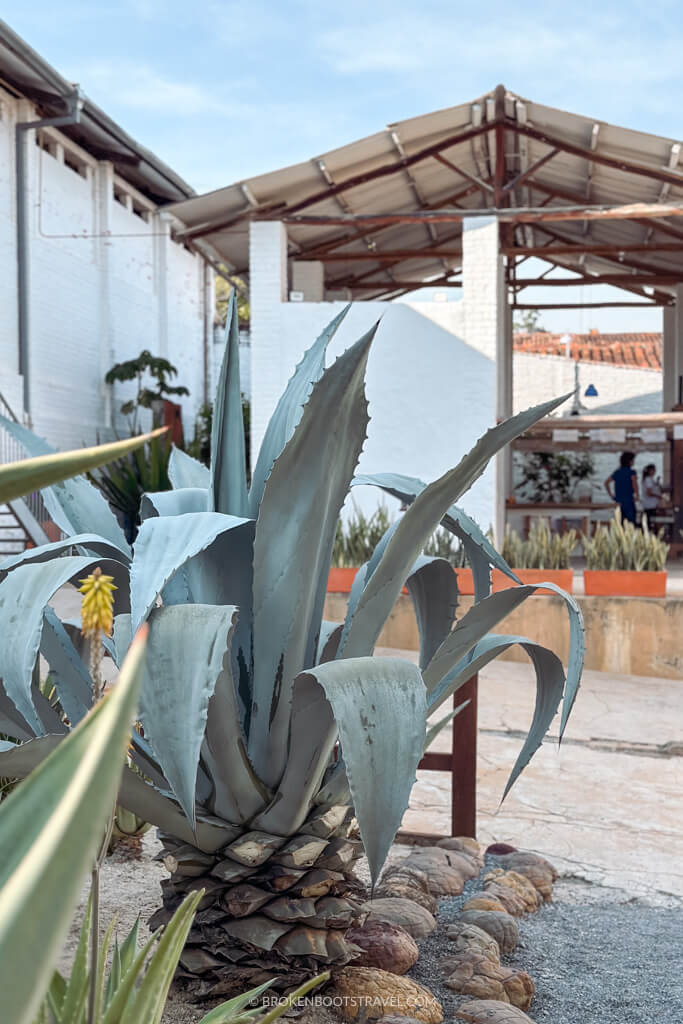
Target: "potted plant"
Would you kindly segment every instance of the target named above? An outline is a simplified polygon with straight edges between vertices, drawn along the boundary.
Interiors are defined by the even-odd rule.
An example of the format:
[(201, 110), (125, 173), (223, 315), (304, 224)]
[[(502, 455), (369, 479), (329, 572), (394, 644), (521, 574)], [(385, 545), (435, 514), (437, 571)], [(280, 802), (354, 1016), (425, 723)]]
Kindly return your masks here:
[(643, 515), (641, 529), (628, 521), (623, 521), (618, 507), (609, 525), (599, 524), (591, 537), (582, 535), (582, 542), (587, 564), (584, 573), (585, 595), (664, 597), (666, 593), (666, 563), (669, 547), (662, 538), (661, 531), (656, 535), (648, 529), (647, 518)]
[(530, 452), (515, 460), (520, 478), (514, 489), (519, 493), (519, 500), (525, 502), (566, 504), (582, 499), (584, 490), (590, 498), (594, 468), (593, 455), (589, 452), (568, 453), (552, 452)]
[[(552, 533), (547, 519), (539, 519), (532, 523), (526, 540), (508, 526), (506, 530), (501, 553), (506, 562), (511, 566), (522, 583), (553, 582), (567, 592), (571, 592), (573, 588), (573, 572), (571, 568), (571, 556), (578, 543), (578, 535), (574, 529), (560, 533)], [(493, 569), (492, 586), (494, 591), (504, 589), (514, 585), (513, 581), (499, 570)], [(552, 594), (549, 590), (541, 590), (538, 594)]]

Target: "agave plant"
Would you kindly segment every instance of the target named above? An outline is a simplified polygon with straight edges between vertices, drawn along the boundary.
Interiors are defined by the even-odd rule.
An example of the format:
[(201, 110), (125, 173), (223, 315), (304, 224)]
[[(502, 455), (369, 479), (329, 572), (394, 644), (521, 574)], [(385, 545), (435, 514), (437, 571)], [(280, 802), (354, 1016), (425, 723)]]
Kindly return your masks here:
[[(60, 700), (72, 724), (84, 717), (91, 699), (92, 683), (68, 630), (48, 603), (59, 587), (100, 565), (119, 586), (111, 657), (120, 663), (140, 622), (149, 622), (149, 643), (139, 711), (144, 734), (132, 733), (132, 756), (139, 771), (124, 770), (118, 800), (123, 806), (159, 827), (169, 876), (155, 923), (167, 921), (189, 891), (206, 890), (180, 965), (217, 995), (284, 971), (292, 985), (326, 963), (344, 963), (353, 954), (343, 934), (357, 911), (349, 894), (360, 844), (348, 838), (350, 818), (355, 815), (373, 879), (377, 877), (407, 805), (425, 742), (427, 718), (479, 669), (513, 644), (523, 644), (537, 671), (537, 703), (531, 727), (508, 781), (506, 793), (541, 742), (562, 700), (562, 732), (577, 694), (583, 658), (581, 613), (572, 599), (551, 585), (567, 601), (572, 639), (567, 676), (557, 655), (524, 638), (487, 634), (536, 588), (520, 581), (474, 522), (455, 504), (501, 448), (565, 400), (550, 401), (491, 429), (460, 463), (431, 484), (395, 474), (356, 477), (355, 483), (378, 485), (408, 506), (356, 575), (344, 624), (323, 621), (323, 608), (339, 513), (353, 479), (368, 423), (364, 376), (374, 328), (325, 370), (325, 349), (345, 313), (336, 317), (302, 358), (272, 415), (247, 490), (239, 381), (237, 315), (232, 304), (214, 410), (210, 469), (175, 449), (168, 467), (174, 491), (145, 495), (142, 523), (133, 554), (102, 497), (82, 478), (44, 497), (68, 539), (5, 561), (0, 591), (0, 622), (16, 641), (0, 654), (0, 728), (21, 742), (0, 756), (0, 774), (17, 776), (39, 762), (62, 731), (31, 685), (32, 668), (40, 651), (51, 667)], [(375, 642), (404, 584), (413, 598), (421, 634), (419, 667), (403, 660), (373, 656)], [(473, 569), (476, 604), (455, 624), (458, 581), (448, 561), (420, 554), (439, 522), (459, 539)], [(499, 568), (519, 586), (490, 594), (491, 566)], [(23, 430), (13, 428), (30, 452), (45, 445)]]

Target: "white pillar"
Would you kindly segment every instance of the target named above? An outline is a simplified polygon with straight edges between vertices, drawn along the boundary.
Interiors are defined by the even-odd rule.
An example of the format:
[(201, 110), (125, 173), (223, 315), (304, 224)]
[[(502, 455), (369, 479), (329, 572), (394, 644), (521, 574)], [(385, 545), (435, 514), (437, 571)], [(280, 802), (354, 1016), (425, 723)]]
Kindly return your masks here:
[(663, 338), (662, 351), (662, 405), (663, 411), (670, 411), (679, 402), (681, 395), (680, 379), (683, 375), (683, 284), (678, 284), (675, 290), (675, 305), (663, 308), (662, 323), (663, 327), (662, 334)]
[(252, 394), (251, 417), (251, 441), (252, 463), (255, 461), (268, 421), (276, 405), (281, 392), (280, 369), (280, 304), (286, 301), (288, 289), (287, 260), (287, 237), (284, 225), (277, 221), (255, 221), (250, 224), (250, 324)]
[[(501, 420), (512, 413), (512, 320), (507, 301), (504, 258), (500, 250), (498, 220), (494, 217), (472, 217), (463, 219), (463, 299), (464, 341), (488, 357), (495, 365), (494, 392), (491, 397), (492, 422)], [(505, 502), (510, 474), (510, 454), (504, 452), (496, 459), (495, 474), (493, 520), (494, 531), (497, 542), (501, 542), (505, 524)]]

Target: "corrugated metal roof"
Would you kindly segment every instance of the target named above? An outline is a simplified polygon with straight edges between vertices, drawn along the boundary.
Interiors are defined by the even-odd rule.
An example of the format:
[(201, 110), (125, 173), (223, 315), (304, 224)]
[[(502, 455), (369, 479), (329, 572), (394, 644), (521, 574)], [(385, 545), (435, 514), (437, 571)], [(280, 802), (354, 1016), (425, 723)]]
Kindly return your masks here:
[[(173, 213), (186, 224), (189, 237), (204, 237), (237, 274), (248, 273), (248, 224), (253, 217), (280, 219), (298, 207), (307, 214), (338, 216), (345, 211), (358, 215), (446, 208), (467, 211), (492, 206), (496, 153), (496, 99), (502, 87), (478, 100), (395, 123), (379, 132), (299, 164), (267, 173), (173, 205)], [(678, 170), (679, 142), (631, 130), (536, 103), (508, 91), (504, 93), (505, 179), (508, 183), (552, 150), (555, 140), (564, 148), (510, 193), (508, 203), (514, 208), (574, 205), (612, 205), (683, 201), (683, 173)], [(377, 228), (355, 225), (315, 225), (289, 222), (288, 234), (291, 257), (312, 256), (322, 247), (326, 253), (326, 288), (345, 288), (352, 297), (372, 297), (397, 291), (391, 279), (423, 279), (453, 273), (460, 266), (459, 256), (418, 255), (423, 248), (458, 248), (459, 224), (399, 224)], [(624, 255), (569, 255), (551, 260), (559, 265), (575, 266), (585, 273), (648, 270), (683, 274), (683, 224), (661, 219), (644, 224), (633, 220), (595, 221), (584, 231), (584, 222), (516, 226), (516, 244), (540, 246), (553, 242), (630, 245), (663, 238), (680, 242), (680, 251)], [(411, 256), (395, 263), (368, 261), (368, 255), (411, 249)], [(438, 152), (462, 173), (444, 165), (434, 153), (422, 153), (452, 139), (456, 140)], [(332, 256), (364, 256), (365, 260), (330, 261)], [(490, 188), (474, 185), (467, 176), (474, 176)], [(640, 167), (641, 174), (625, 168), (623, 163)], [(622, 165), (609, 167), (597, 158)]]

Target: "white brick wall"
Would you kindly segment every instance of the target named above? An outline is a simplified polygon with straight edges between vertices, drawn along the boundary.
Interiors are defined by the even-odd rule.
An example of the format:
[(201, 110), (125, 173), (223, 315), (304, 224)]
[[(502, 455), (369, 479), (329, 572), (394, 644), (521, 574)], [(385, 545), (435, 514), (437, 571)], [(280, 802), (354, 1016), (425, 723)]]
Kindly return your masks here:
[[(102, 377), (113, 362), (137, 356), (144, 347), (171, 360), (179, 369), (178, 381), (192, 392), (183, 402), (185, 432), (191, 435), (195, 413), (203, 398), (203, 350), (204, 316), (202, 259), (170, 240), (168, 221), (151, 209), (148, 222), (114, 199), (112, 166), (89, 157), (54, 130), (50, 136), (60, 142), (52, 154), (37, 146), (34, 132), (29, 134), (30, 367), (32, 416), (35, 429), (58, 447), (76, 446), (107, 434), (112, 407), (115, 412), (133, 389), (117, 386), (112, 404)], [(0, 276), (0, 387), (18, 414), (22, 411), (21, 381), (18, 376), (16, 290), (16, 230), (14, 186), (14, 119), (35, 119), (36, 111), (25, 101), (18, 102), (0, 91), (0, 254), (6, 272)], [(64, 163), (61, 143), (87, 166), (85, 177)], [(116, 414), (115, 423), (125, 426)]]

